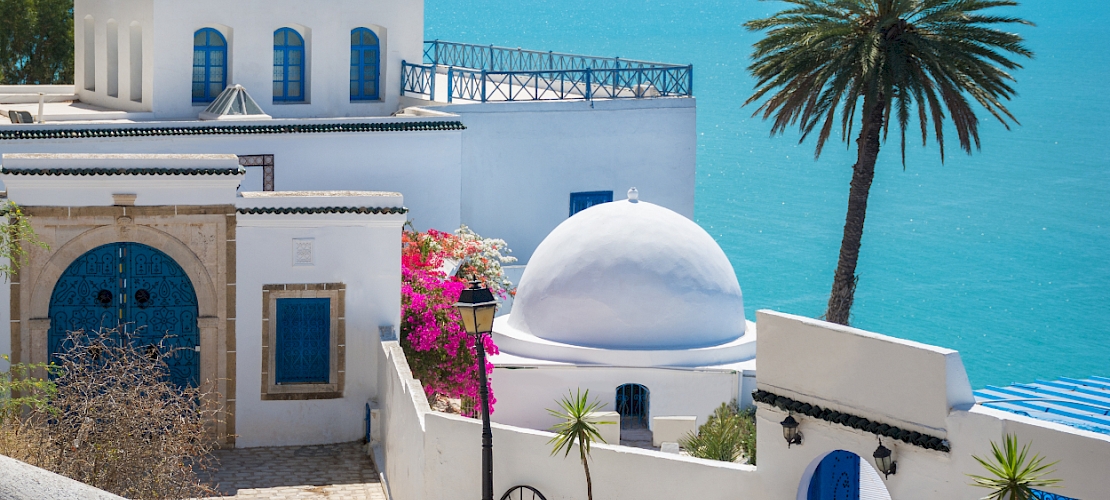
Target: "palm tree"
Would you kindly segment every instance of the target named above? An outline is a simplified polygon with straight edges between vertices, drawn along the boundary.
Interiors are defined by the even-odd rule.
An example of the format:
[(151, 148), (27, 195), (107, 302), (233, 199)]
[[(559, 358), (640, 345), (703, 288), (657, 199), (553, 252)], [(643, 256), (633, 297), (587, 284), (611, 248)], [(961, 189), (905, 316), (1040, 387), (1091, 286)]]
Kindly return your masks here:
[(988, 472), (989, 476), (968, 475), (973, 479), (975, 486), (991, 489), (991, 494), (982, 500), (1031, 500), (1035, 498), (1033, 489), (1060, 484), (1060, 479), (1046, 479), (1045, 476), (1055, 471), (1046, 471), (1058, 462), (1042, 465), (1044, 458), (1036, 454), (1027, 459), (1029, 444), (1024, 445), (1019, 452), (1016, 435), (1009, 434), (1005, 436), (1002, 448), (992, 441), (992, 456), (989, 460), (972, 455)]
[(558, 402), (559, 410), (548, 409), (549, 414), (562, 420), (551, 429), (557, 435), (548, 442), (554, 445), (552, 456), (564, 450), (564, 457), (568, 456), (574, 446), (578, 446), (580, 458), (585, 472), (587, 485), (588, 499), (592, 500), (592, 482), (588, 465), (591, 444), (595, 441), (605, 442), (597, 429), (597, 425), (617, 424), (616, 422), (602, 421), (594, 421), (591, 415), (601, 407), (601, 403), (595, 399), (590, 403), (588, 389), (583, 393), (580, 388), (573, 394), (569, 394)]
[(857, 158), (853, 171), (841, 249), (825, 319), (847, 326), (857, 281), (856, 270), (869, 193), (881, 140), (885, 141), (893, 115), (901, 130), (902, 162), (905, 169), (906, 130), (912, 120), (919, 122), (922, 144), (926, 145), (930, 121), (944, 162), (943, 127), (947, 112), (963, 150), (971, 155), (972, 144), (979, 149), (978, 119), (973, 108), (975, 102), (1009, 129), (1009, 121), (1018, 123), (1002, 102), (1015, 95), (1009, 71), (1022, 67), (1009, 56), (1033, 57), (1019, 35), (992, 28), (999, 25), (1032, 23), (985, 10), (1018, 4), (1013, 0), (782, 0), (794, 6), (767, 18), (750, 21), (744, 25), (751, 31), (769, 30), (765, 38), (756, 43), (750, 71), (757, 80), (755, 92), (745, 105), (764, 100), (753, 115), (773, 120), (772, 136), (797, 125), (803, 141), (817, 130), (815, 158), (819, 156), (835, 125), (839, 124), (843, 141), (849, 141), (857, 109), (861, 117)]

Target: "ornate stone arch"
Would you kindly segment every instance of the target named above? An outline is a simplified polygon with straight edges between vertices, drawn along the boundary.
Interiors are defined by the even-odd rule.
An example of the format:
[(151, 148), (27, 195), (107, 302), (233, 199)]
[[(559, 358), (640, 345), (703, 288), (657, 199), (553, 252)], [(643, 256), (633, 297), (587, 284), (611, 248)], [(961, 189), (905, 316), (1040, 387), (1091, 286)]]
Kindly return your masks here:
[(130, 242), (143, 244), (158, 249), (171, 257), (181, 266), (192, 282), (197, 295), (199, 318), (215, 318), (219, 316), (218, 298), (215, 283), (201, 259), (183, 242), (168, 233), (146, 226), (136, 225), (119, 225), (115, 226), (103, 226), (84, 232), (57, 249), (40, 271), (31, 285), (30, 308), (30, 317), (34, 320), (48, 317), (50, 298), (57, 280), (71, 263), (86, 252), (106, 244)]
[(29, 262), (21, 268), (12, 284), (12, 351), (17, 362), (40, 363), (49, 360), (48, 343), (50, 301), (56, 283), (71, 263), (90, 250), (112, 243), (138, 243), (152, 247), (166, 254), (176, 262), (190, 279), (197, 297), (200, 350), (199, 373), (202, 387), (219, 395), (210, 401), (222, 410), (213, 425), (214, 437), (225, 444), (234, 446), (235, 349), (234, 345), (234, 275), (235, 269), (234, 206), (215, 206), (123, 207), (32, 207), (28, 209), (37, 232), (53, 247), (47, 250), (32, 248)]

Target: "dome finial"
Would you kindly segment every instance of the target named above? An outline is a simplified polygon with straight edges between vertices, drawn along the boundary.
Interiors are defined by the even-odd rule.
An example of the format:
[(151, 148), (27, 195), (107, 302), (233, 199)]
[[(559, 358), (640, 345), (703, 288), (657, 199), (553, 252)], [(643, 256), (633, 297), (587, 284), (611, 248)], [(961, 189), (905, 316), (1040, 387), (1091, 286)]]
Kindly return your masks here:
[(638, 202), (638, 191), (636, 187), (631, 187), (627, 193), (627, 197), (629, 201), (634, 203)]

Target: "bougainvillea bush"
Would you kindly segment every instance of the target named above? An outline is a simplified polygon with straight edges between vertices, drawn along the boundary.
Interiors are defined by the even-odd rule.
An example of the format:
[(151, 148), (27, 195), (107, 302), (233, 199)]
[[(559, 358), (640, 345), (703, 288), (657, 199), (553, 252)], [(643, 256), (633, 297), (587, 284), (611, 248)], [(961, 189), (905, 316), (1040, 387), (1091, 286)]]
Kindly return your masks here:
[[(503, 240), (482, 238), (464, 225), (453, 233), (432, 230), (417, 232), (409, 227), (403, 232), (402, 267), (402, 314), (400, 342), (415, 377), (421, 381), (428, 397), (440, 396), (477, 401), (479, 388), (475, 346), (476, 340), (462, 329), (459, 315), (453, 306), (470, 281), (475, 280), (490, 288), (502, 300), (515, 293), (511, 282), (505, 278), (502, 265), (516, 262)], [(490, 337), (483, 338), (483, 346), (488, 356), (499, 352)], [(492, 374), (493, 364), (486, 362), (486, 374)], [(496, 401), (490, 389), (490, 412)]]

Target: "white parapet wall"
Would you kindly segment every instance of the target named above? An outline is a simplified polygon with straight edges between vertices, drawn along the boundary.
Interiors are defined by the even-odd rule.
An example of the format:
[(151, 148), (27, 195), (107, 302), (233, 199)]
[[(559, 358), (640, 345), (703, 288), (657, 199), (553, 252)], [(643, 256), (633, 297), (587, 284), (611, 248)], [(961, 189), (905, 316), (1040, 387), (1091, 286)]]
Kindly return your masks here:
[(613, 411), (592, 412), (589, 416), (589, 420), (596, 424), (598, 430), (601, 437), (605, 443), (614, 444), (620, 444), (620, 413)]
[(677, 443), (682, 439), (691, 434), (696, 434), (698, 430), (697, 422), (697, 417), (693, 416), (662, 416), (662, 417), (652, 417), (653, 442), (653, 446), (660, 447), (664, 443)]
[[(830, 453), (840, 450), (853, 453), (869, 464), (881, 438), (884, 446), (892, 450), (898, 470), (881, 482), (893, 499), (906, 500), (980, 498), (989, 492), (972, 486), (968, 475), (987, 472), (972, 456), (990, 457), (992, 441), (999, 444), (1008, 433), (1055, 465), (1050, 476), (1064, 480), (1060, 485), (1043, 489), (1073, 499), (1109, 498), (1110, 478), (1105, 472), (1110, 462), (1110, 436), (975, 405), (958, 352), (812, 319), (769, 311), (757, 312), (760, 336), (758, 388), (766, 400), (757, 404), (758, 465), (768, 499), (805, 499), (817, 465)], [(935, 438), (933, 448), (924, 441), (913, 443), (854, 427), (863, 419), (875, 423)], [(798, 421), (803, 443), (787, 446), (780, 424), (789, 414)], [(815, 406), (838, 415), (828, 419), (813, 415)], [(774, 394), (774, 403), (767, 403), (765, 393)], [(794, 411), (786, 411), (779, 403), (785, 404)]]
[[(431, 411), (419, 382), (413, 379), (399, 344), (393, 340), (381, 343), (379, 367), (382, 445), (384, 463), (378, 466), (384, 471), (388, 490), (394, 500), (450, 500), (479, 495), (481, 488), (480, 460), (481, 446), (481, 420)], [(709, 500), (762, 499), (760, 479), (754, 466), (713, 461), (617, 445), (597, 444), (592, 447), (590, 466), (595, 498), (611, 500), (640, 500), (650, 498), (695, 498)], [(552, 433), (499, 424), (493, 424), (495, 497), (499, 498), (514, 485), (529, 485), (539, 489), (549, 500), (585, 498), (585, 476), (575, 448), (570, 457), (552, 454)]]

